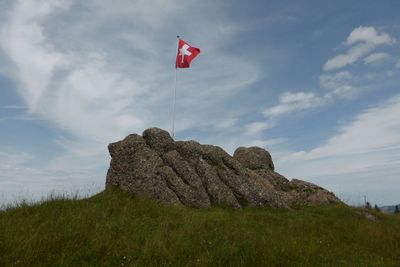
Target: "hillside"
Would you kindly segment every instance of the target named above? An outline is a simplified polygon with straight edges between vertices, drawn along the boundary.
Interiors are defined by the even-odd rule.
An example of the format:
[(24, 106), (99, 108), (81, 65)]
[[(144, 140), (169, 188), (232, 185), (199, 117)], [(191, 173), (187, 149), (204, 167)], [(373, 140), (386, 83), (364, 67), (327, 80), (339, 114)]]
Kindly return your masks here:
[(396, 206), (399, 206), (400, 208), (400, 204), (396, 204), (398, 205), (386, 206), (383, 206), (379, 208), (384, 212), (390, 213), (394, 213), (396, 208)]
[(22, 204), (0, 212), (0, 266), (399, 266), (400, 258), (400, 216), (373, 213), (375, 221), (366, 219), (361, 210), (339, 205), (320, 207), (303, 207), (290, 210), (286, 209), (245, 207), (241, 209), (234, 209), (219, 207), (200, 209), (162, 205), (148, 200), (137, 199), (126, 193), (114, 189), (83, 200), (55, 199), (32, 205)]

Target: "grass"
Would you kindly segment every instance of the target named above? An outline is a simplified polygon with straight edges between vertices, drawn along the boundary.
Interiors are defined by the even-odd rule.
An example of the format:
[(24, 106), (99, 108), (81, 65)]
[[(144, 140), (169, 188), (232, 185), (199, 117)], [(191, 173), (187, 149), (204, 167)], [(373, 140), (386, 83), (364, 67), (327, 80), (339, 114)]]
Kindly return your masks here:
[(31, 205), (23, 204), (0, 211), (0, 266), (400, 266), (400, 216), (373, 213), (378, 220), (370, 221), (360, 214), (361, 210), (342, 206), (311, 208), (302, 207), (291, 211), (278, 209), (247, 207), (241, 210), (233, 210), (225, 208), (215, 208), (204, 210), (159, 205), (147, 200), (138, 200), (125, 193), (118, 191), (101, 193), (88, 199), (80, 200), (54, 199)]

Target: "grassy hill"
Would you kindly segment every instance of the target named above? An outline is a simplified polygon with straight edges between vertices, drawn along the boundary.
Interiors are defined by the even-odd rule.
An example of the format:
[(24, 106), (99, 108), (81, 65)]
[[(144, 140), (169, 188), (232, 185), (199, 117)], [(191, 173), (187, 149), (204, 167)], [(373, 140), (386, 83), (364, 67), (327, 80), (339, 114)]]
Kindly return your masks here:
[(373, 213), (377, 221), (367, 220), (362, 214), (362, 210), (342, 206), (313, 208), (299, 208), (291, 211), (275, 209), (247, 207), (241, 210), (234, 210), (223, 208), (214, 208), (206, 210), (162, 206), (148, 201), (135, 199), (122, 192), (104, 192), (85, 200), (54, 199), (33, 205), (22, 204), (0, 212), (0, 266), (400, 266), (400, 216)]

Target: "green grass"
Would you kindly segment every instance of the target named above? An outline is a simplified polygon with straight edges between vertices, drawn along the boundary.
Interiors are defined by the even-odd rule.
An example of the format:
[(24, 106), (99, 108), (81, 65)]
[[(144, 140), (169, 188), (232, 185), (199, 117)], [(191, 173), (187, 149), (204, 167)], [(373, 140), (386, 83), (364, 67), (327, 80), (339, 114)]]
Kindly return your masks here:
[(359, 214), (361, 210), (342, 206), (311, 208), (300, 208), (291, 211), (278, 209), (246, 207), (242, 210), (233, 210), (225, 208), (214, 208), (206, 210), (172, 207), (155, 204), (150, 201), (136, 199), (120, 191), (101, 193), (88, 199), (82, 200), (55, 199), (32, 205), (23, 204), (0, 212), (0, 266), (253, 266), (400, 266), (400, 217), (375, 213), (377, 221), (369, 221)]

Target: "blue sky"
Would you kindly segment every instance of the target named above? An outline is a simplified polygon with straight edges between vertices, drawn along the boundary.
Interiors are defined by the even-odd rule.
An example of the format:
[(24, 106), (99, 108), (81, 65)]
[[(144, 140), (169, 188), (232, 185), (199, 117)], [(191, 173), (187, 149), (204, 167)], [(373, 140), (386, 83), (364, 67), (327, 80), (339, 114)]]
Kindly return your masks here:
[(290, 178), (298, 178), (313, 182), (330, 189), (349, 203), (360, 203), (364, 195), (372, 202), (380, 205), (399, 203), (400, 181), (400, 30), (400, 1), (217, 1), (127, 1), (22, 0), (16, 1), (0, 0), (0, 204), (19, 199), (37, 199), (51, 192), (90, 194), (103, 189), (109, 161), (107, 144), (118, 140), (130, 133), (139, 133), (152, 126), (170, 129), (171, 90), (174, 84), (174, 62), (177, 34), (202, 51), (190, 68), (178, 71), (176, 138), (181, 140), (196, 139), (203, 143), (219, 145), (231, 153), (239, 146), (262, 146), (271, 152), (278, 172)]

